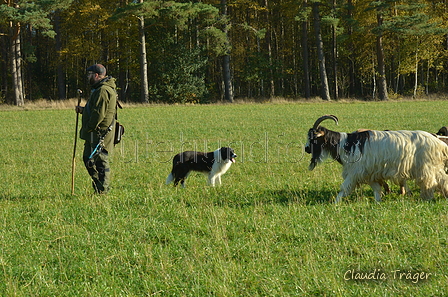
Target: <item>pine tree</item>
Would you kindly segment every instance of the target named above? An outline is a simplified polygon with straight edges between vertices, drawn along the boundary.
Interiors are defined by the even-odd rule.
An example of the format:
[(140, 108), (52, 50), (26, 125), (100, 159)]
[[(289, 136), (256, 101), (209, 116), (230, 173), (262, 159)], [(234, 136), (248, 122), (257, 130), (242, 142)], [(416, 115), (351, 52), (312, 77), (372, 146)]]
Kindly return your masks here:
[(422, 59), (434, 60), (440, 54), (436, 47), (443, 40), (443, 36), (448, 33), (448, 30), (442, 26), (441, 21), (435, 18), (433, 19), (429, 16), (428, 5), (424, 3), (417, 3), (413, 1), (409, 1), (408, 3), (404, 3), (396, 8), (397, 12), (386, 20), (383, 25), (384, 31), (389, 32), (395, 36), (404, 57), (400, 62), (399, 72), (404, 73), (414, 73), (413, 97), (417, 96), (419, 64)]
[(312, 7), (314, 23), (314, 27), (316, 39), (316, 44), (318, 53), (319, 68), (321, 83), (321, 96), (323, 100), (331, 100), (328, 81), (326, 68), (325, 57), (323, 46), (320, 17), (319, 8), (320, 2), (316, 1), (312, 3)]
[[(231, 76), (230, 65), (230, 44), (228, 38), (229, 25), (226, 21), (223, 25), (223, 32), (225, 35), (226, 41), (226, 45), (227, 49), (225, 53), (222, 57), (222, 68), (223, 76), (224, 94), (224, 98), (226, 101), (233, 102), (234, 98), (233, 97), (233, 89)], [(223, 18), (227, 18), (228, 13), (227, 4), (227, 0), (221, 0), (221, 13)]]
[(25, 90), (23, 86), (22, 47), (22, 28), (27, 26), (32, 28), (32, 30), (38, 30), (43, 35), (54, 38), (55, 34), (51, 23), (50, 16), (54, 11), (68, 7), (72, 0), (67, 0), (63, 1), (57, 0), (43, 0), (31, 1), (13, 0), (1, 5), (0, 14), (0, 18), (4, 22), (8, 22), (9, 26), (8, 36), (10, 41), (10, 52), (9, 56), (10, 62), (9, 64), (12, 77), (13, 100), (16, 105), (20, 106), (24, 104), (25, 96)]

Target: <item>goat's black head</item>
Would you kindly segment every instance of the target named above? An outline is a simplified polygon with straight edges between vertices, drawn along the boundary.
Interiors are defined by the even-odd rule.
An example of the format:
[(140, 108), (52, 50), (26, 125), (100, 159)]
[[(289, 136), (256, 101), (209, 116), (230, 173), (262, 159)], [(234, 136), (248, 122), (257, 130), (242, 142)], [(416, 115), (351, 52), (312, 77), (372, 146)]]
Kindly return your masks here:
[(305, 147), (305, 152), (313, 155), (312, 156), (311, 161), (309, 166), (309, 170), (313, 170), (321, 158), (322, 151), (326, 141), (325, 136), (329, 130), (325, 128), (320, 126), (321, 122), (327, 119), (332, 119), (338, 125), (338, 118), (333, 115), (324, 115), (316, 120), (313, 126), (308, 132), (308, 138), (307, 143)]
[(437, 135), (444, 136), (448, 136), (448, 127), (444, 126), (445, 127), (440, 128), (438, 132), (437, 131)]

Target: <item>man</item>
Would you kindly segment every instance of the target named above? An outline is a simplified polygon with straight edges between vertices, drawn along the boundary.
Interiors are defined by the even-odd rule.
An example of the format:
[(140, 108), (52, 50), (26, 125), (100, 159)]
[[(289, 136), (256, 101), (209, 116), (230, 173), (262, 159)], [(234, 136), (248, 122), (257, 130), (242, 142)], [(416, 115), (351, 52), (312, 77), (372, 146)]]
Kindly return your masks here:
[(82, 114), (82, 126), (80, 132), (80, 138), (85, 141), (83, 156), (83, 160), (88, 172), (92, 179), (92, 184), (96, 194), (104, 194), (109, 191), (110, 183), (110, 170), (109, 159), (114, 147), (115, 122), (117, 101), (117, 97), (115, 79), (111, 76), (106, 76), (106, 68), (100, 64), (96, 64), (87, 68), (87, 73), (89, 82), (92, 88), (90, 97), (84, 107), (77, 106), (75, 111)]

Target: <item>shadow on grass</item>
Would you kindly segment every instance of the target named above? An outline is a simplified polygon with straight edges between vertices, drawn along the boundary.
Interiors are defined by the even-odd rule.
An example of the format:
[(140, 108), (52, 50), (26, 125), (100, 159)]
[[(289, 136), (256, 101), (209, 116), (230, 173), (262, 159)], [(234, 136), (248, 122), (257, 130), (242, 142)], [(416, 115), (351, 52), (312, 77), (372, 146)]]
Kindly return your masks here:
[[(239, 207), (250, 207), (264, 204), (281, 205), (297, 204), (310, 206), (317, 205), (334, 204), (338, 192), (336, 188), (327, 187), (329, 188), (317, 189), (296, 189), (292, 188), (278, 189), (269, 189), (251, 192), (247, 192), (242, 195), (219, 196), (215, 197), (215, 204), (220, 206)], [(350, 195), (342, 199), (341, 203), (352, 203), (367, 202), (375, 204), (373, 192), (371, 189), (366, 187), (366, 188), (356, 190)], [(382, 201), (391, 201), (405, 199), (420, 199), (417, 197), (406, 197), (393, 193), (382, 196)]]
[(300, 204), (307, 205), (330, 204), (334, 202), (335, 192), (330, 190), (304, 190), (282, 189), (275, 190), (268, 190), (257, 192), (247, 193), (242, 197), (233, 196), (224, 198), (220, 197), (216, 200), (215, 204), (219, 206), (224, 206), (240, 208), (243, 207), (250, 207), (258, 205), (274, 204), (279, 205)]
[(9, 201), (23, 201), (27, 200), (31, 201), (36, 200), (45, 200), (50, 199), (55, 200), (53, 199), (57, 198), (61, 200), (72, 200), (76, 197), (82, 195), (80, 194), (76, 194), (74, 195), (66, 193), (56, 193), (51, 195), (38, 193), (36, 194), (22, 194), (20, 193), (16, 194), (4, 193), (0, 193), (0, 200)]
[(0, 194), (0, 200), (11, 201), (12, 201), (31, 200), (37, 198), (33, 196), (22, 195), (18, 195), (4, 194)]
[(296, 203), (308, 205), (322, 204), (326, 204), (334, 202), (335, 193), (334, 191), (323, 189), (325, 190), (297, 190), (279, 189), (277, 190), (269, 190), (264, 192), (260, 197), (261, 200), (266, 199), (266, 202), (271, 202), (279, 204), (283, 204)]

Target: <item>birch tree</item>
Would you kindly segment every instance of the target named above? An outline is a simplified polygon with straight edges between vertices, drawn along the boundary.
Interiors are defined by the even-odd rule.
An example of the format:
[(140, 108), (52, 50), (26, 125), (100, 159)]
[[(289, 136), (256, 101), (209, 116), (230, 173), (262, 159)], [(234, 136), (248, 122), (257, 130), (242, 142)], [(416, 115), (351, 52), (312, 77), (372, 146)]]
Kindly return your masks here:
[[(148, 73), (146, 46), (145, 20), (144, 15), (139, 15), (138, 18), (139, 29), (140, 47), (140, 64), (141, 86), (141, 94), (140, 101), (143, 103), (148, 103), (149, 101)], [(139, 4), (143, 4), (144, 0), (139, 0)]]

